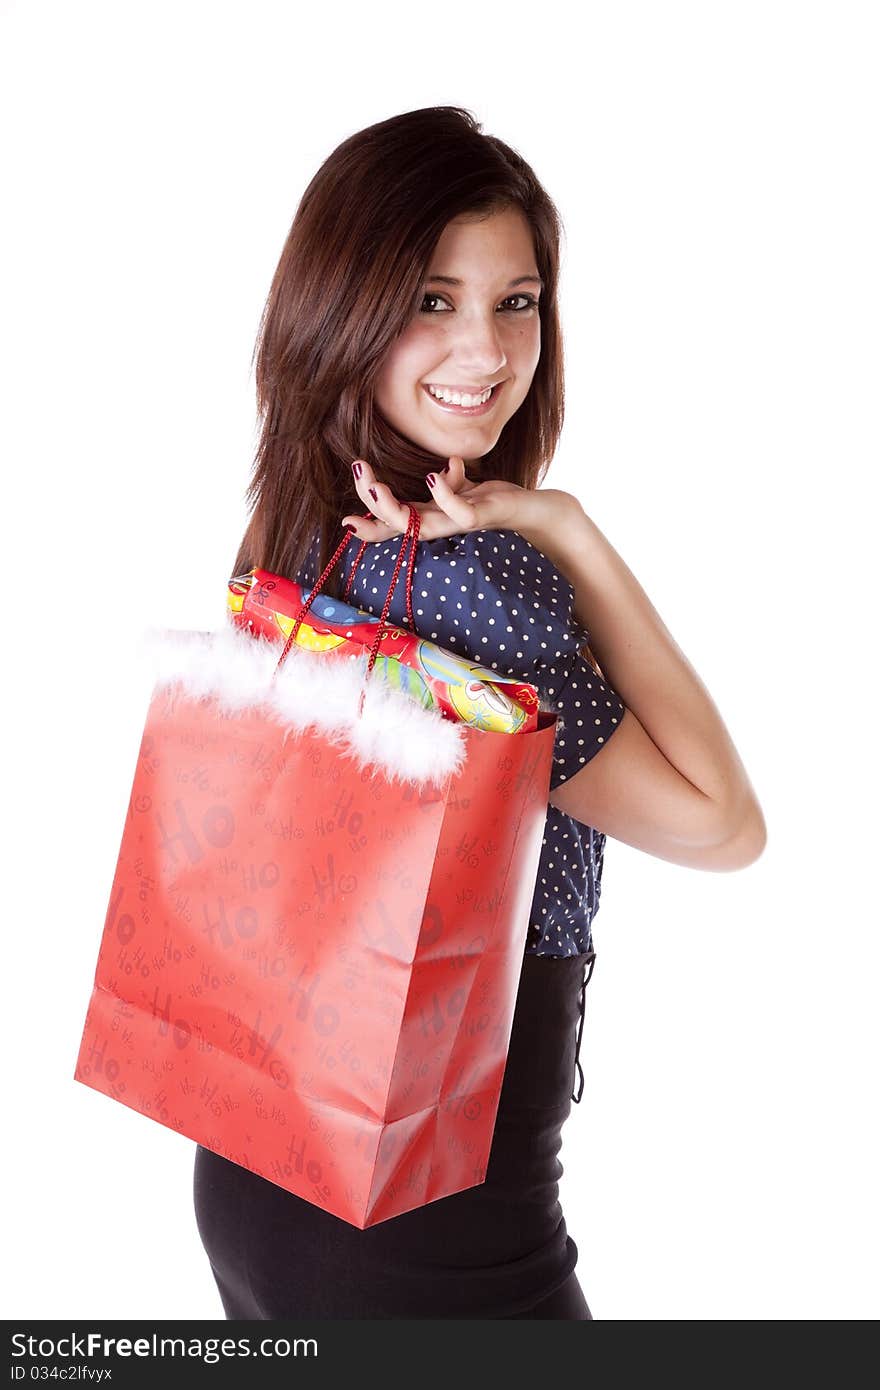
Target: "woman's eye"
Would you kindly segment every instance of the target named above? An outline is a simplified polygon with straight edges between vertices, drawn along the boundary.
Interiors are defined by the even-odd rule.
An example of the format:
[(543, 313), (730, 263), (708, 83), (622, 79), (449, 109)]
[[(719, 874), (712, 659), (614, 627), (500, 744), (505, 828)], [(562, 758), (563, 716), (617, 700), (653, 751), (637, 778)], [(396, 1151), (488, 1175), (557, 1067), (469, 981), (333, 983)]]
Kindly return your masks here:
[(432, 300), (438, 303), (445, 303), (439, 295), (435, 294), (425, 294), (422, 301), (421, 312), (434, 312), (431, 310), (425, 310), (425, 303), (430, 300)]
[(521, 312), (531, 307), (537, 307), (538, 301), (533, 296), (525, 294), (518, 294), (508, 297), (512, 300), (524, 300), (525, 302), (521, 307), (513, 312)]
[[(533, 307), (537, 307), (538, 301), (533, 296), (525, 294), (516, 294), (508, 297), (501, 303), (508, 304), (515, 299), (525, 302), (517, 308), (504, 311), (519, 313)], [(422, 300), (420, 312), (425, 313), (433, 313), (437, 310), (424, 308), (427, 301), (434, 301), (439, 304), (445, 304), (447, 309), (451, 308), (439, 294), (426, 293)]]

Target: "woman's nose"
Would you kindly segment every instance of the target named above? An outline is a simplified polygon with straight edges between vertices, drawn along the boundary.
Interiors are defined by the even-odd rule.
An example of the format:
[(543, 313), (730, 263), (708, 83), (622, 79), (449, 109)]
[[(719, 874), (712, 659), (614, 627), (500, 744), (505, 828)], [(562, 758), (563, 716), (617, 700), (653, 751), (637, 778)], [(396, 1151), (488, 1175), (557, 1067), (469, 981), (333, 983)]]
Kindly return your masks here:
[(483, 377), (496, 375), (508, 362), (501, 340), (497, 321), (480, 318), (461, 324), (458, 332), (458, 341), (456, 347), (456, 358), (465, 374), (471, 368), (471, 374)]

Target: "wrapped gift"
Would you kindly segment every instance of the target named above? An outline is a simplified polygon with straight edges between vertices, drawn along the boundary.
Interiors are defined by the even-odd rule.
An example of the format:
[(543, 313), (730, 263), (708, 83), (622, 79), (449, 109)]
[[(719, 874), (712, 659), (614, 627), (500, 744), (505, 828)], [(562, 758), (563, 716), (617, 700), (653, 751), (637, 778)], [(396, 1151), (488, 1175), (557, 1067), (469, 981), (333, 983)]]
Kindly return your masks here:
[[(489, 732), (532, 733), (537, 727), (539, 696), (535, 686), (488, 669), (456, 653), (452, 653), (402, 627), (388, 624), (381, 633), (375, 663), (377, 675), (430, 708), (436, 707), (446, 717)], [(228, 613), (234, 624), (248, 628), (253, 635), (283, 642), (290, 637), (296, 619), (313, 590), (259, 567), (228, 580)], [(332, 596), (317, 594), (294, 639), (298, 647), (335, 657), (357, 657), (370, 648), (376, 636), (380, 619)]]

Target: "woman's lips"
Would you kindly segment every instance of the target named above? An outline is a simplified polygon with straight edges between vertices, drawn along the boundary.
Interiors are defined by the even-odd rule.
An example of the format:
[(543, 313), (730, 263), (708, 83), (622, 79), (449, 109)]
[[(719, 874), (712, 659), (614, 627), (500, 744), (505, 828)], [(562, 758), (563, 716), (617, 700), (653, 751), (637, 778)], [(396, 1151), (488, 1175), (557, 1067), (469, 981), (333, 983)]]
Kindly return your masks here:
[(431, 394), (427, 387), (423, 384), (422, 388), (429, 399), (435, 406), (447, 413), (468, 417), (478, 416), (487, 413), (494, 405), (503, 387), (506, 383), (506, 379), (494, 387), (491, 395), (485, 403), (469, 407), (465, 407), (443, 401)]

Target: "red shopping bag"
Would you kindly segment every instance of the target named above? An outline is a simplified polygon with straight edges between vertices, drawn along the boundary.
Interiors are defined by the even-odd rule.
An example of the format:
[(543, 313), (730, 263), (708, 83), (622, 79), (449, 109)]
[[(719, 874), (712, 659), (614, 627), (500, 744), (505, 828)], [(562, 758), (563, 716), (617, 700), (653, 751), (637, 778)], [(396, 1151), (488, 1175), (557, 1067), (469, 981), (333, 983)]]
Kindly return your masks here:
[[(143, 730), (74, 1078), (362, 1229), (485, 1180), (543, 836), (556, 718), (542, 707), (535, 731), (510, 735), (457, 724), (376, 679), (364, 679), (364, 661), (328, 662), (303, 649), (286, 661), (296, 627), (282, 650), (229, 625), (220, 633), (163, 633), (160, 665)], [(418, 513), (413, 509), (366, 672), (368, 677), (406, 546), (418, 538)], [(348, 533), (303, 608), (303, 615), (349, 540)]]

